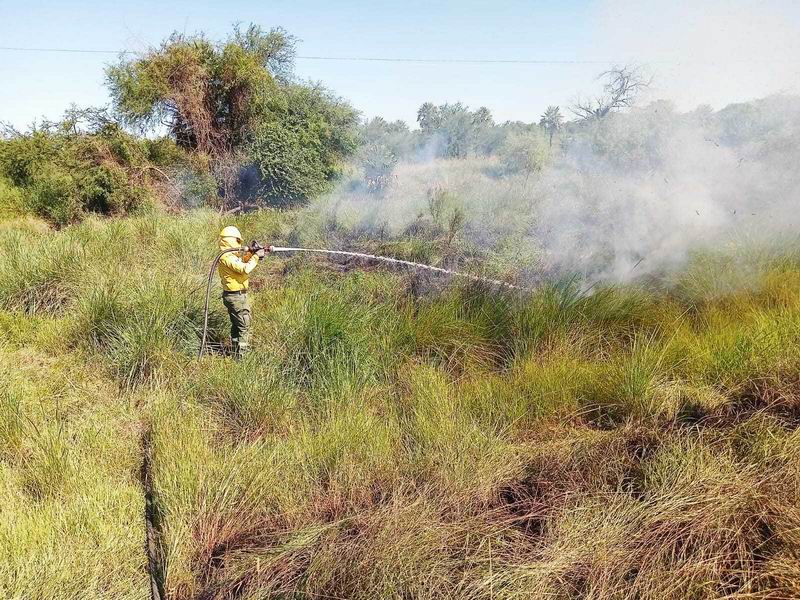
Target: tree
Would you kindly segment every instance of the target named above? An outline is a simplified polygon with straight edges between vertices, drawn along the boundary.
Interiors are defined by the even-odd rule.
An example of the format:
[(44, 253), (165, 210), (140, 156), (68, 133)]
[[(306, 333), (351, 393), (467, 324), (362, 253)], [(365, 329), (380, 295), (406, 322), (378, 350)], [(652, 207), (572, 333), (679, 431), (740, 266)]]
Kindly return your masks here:
[(441, 112), (439, 107), (430, 102), (425, 102), (419, 107), (417, 114), (417, 121), (421, 129), (425, 132), (430, 132), (441, 126)]
[(389, 122), (379, 116), (362, 123), (360, 130), (360, 141), (363, 146), (376, 146), (385, 147), (387, 151), (397, 157), (406, 157), (412, 152), (415, 142), (415, 136), (404, 121), (400, 120)]
[(606, 82), (600, 95), (590, 100), (579, 100), (571, 109), (574, 114), (582, 120), (603, 118), (612, 111), (632, 106), (639, 93), (650, 85), (651, 80), (644, 77), (638, 67), (615, 67), (600, 74), (599, 78), (605, 78)]
[(482, 106), (472, 113), (472, 137), (471, 144), (476, 155), (481, 154), (488, 154), (491, 143), (491, 138), (490, 133), (495, 124), (490, 110), (486, 107)]
[(483, 106), (474, 111), (472, 119), (475, 126), (480, 127), (491, 127), (494, 123), (492, 115), (490, 110), (486, 107)]
[(240, 145), (262, 112), (279, 94), (270, 67), (282, 71), (294, 52), (294, 40), (281, 29), (274, 29), (266, 33), (256, 26), (250, 26), (244, 33), (238, 27), (226, 42), (217, 45), (201, 36), (188, 36), (174, 32), (161, 46), (142, 57), (130, 60), (125, 58), (118, 65), (107, 68), (107, 79), (115, 108), (128, 124), (144, 129), (165, 125), (181, 146), (217, 157)]
[(481, 145), (481, 141), (493, 124), (491, 113), (486, 107), (481, 107), (475, 111), (470, 111), (468, 107), (460, 103), (436, 105), (427, 101), (419, 109), (417, 115), (417, 121), (424, 136), (431, 140), (436, 140), (440, 143), (439, 154), (446, 157), (459, 158), (465, 158), (471, 150), (477, 150)]
[[(158, 48), (141, 57), (123, 60), (106, 71), (114, 107), (126, 123), (144, 130), (165, 127), (180, 146), (203, 157), (219, 185), (223, 209), (235, 201), (244, 202), (243, 193), (275, 193), (279, 202), (302, 200), (305, 193), (318, 193), (334, 174), (336, 164), (353, 149), (357, 113), (348, 105), (319, 88), (291, 83), (290, 73), (294, 55), (295, 39), (281, 28), (264, 31), (255, 24), (243, 29), (238, 26), (226, 41), (215, 44), (201, 35), (190, 36), (174, 33)], [(250, 173), (257, 171), (267, 178), (261, 185), (242, 185), (243, 171)], [(264, 144), (275, 144), (274, 150), (268, 150)]]
[(554, 134), (560, 130), (563, 122), (563, 116), (561, 115), (559, 106), (550, 105), (541, 117), (539, 124), (549, 135), (549, 145), (551, 148)]
[(329, 93), (323, 87), (294, 84), (285, 88), (285, 104), (277, 110), (265, 115), (252, 134), (252, 141), (246, 147), (248, 159), (258, 172), (258, 183), (239, 190), (241, 197), (255, 196), (268, 199), (272, 205), (288, 206), (300, 203), (327, 190), (330, 184), (339, 174), (343, 157), (351, 155), (357, 147), (357, 113), (347, 104)]

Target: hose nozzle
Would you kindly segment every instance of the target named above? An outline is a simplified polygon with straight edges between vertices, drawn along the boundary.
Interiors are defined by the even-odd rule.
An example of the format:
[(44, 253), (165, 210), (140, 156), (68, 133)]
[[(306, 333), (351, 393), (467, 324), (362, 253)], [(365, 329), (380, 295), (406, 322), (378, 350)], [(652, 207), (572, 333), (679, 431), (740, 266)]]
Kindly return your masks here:
[(250, 252), (254, 254), (258, 252), (263, 251), (267, 253), (271, 252), (273, 246), (266, 246), (268, 247), (262, 246), (258, 241), (254, 240), (248, 246), (244, 247), (245, 252)]

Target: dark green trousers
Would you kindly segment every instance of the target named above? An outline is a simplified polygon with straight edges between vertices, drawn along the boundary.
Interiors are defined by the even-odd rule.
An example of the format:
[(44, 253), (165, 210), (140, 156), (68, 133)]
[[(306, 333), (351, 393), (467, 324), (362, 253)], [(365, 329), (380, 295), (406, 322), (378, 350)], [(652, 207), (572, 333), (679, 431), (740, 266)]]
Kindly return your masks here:
[(231, 323), (231, 332), (232, 348), (234, 356), (239, 358), (249, 350), (250, 346), (251, 324), (251, 314), (250, 305), (246, 293), (236, 294), (223, 293), (223, 302), (228, 312)]

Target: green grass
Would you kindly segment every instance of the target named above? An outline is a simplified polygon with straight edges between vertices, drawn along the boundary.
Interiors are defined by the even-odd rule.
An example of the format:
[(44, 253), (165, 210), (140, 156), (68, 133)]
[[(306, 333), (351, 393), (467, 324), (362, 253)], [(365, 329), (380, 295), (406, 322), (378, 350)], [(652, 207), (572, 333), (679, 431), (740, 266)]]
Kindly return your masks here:
[(74, 359), (55, 358), (43, 349), (26, 348), (22, 350), (0, 350), (0, 474), (0, 501), (3, 507), (0, 522), (0, 550), (5, 558), (0, 566), (0, 596), (7, 598), (118, 598), (145, 599), (149, 591), (141, 525), (144, 505), (138, 478), (139, 442), (138, 425), (130, 400), (119, 396), (114, 385)]
[[(695, 256), (686, 269), (657, 285), (596, 288), (584, 295), (576, 281), (553, 282), (530, 294), (505, 293), (479, 286), (420, 280), (401, 272), (333, 266), (315, 259), (272, 257), (253, 274), (254, 352), (239, 364), (216, 352), (227, 340), (227, 318), (214, 291), (210, 324), (213, 351), (197, 361), (203, 285), (220, 219), (200, 210), (181, 217), (152, 214), (111, 221), (93, 219), (58, 232), (20, 223), (0, 230), (0, 492), (1, 596), (12, 598), (146, 598), (148, 582), (144, 552), (144, 499), (139, 475), (142, 431), (152, 427), (154, 494), (163, 585), (169, 599), (344, 598), (786, 598), (800, 595), (800, 265), (794, 248)], [(297, 215), (264, 212), (236, 220), (247, 236), (283, 241), (297, 234)], [(401, 237), (379, 242), (399, 255), (444, 259), (456, 247)]]

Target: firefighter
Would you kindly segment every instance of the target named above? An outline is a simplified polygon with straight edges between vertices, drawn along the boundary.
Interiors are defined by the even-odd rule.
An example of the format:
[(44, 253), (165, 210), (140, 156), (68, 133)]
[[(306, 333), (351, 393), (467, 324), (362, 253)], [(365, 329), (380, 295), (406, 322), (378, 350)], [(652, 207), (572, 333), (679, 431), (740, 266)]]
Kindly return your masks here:
[[(250, 349), (251, 321), (251, 310), (247, 295), (249, 283), (249, 275), (256, 267), (260, 259), (264, 258), (266, 253), (265, 249), (260, 248), (254, 252), (229, 252), (223, 255), (219, 261), (218, 270), (223, 289), (222, 299), (230, 317), (231, 327), (232, 353), (236, 359), (240, 359)], [(235, 226), (225, 226), (220, 233), (219, 246), (220, 250), (242, 247), (242, 237), (240, 231)]]

